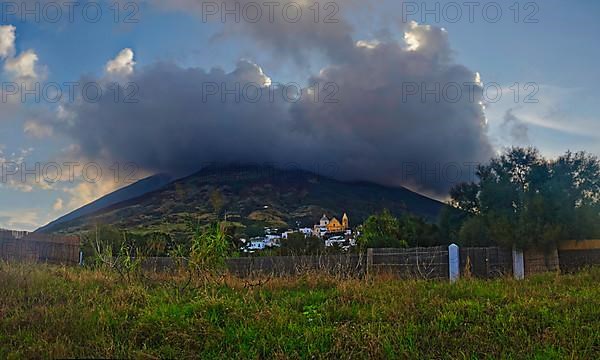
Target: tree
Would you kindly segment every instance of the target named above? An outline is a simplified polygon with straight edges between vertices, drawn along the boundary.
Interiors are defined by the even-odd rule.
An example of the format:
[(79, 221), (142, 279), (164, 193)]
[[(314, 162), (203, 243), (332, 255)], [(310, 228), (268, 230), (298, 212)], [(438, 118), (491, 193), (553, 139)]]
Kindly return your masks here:
[(468, 213), (452, 206), (445, 206), (440, 214), (439, 225), (439, 233), (440, 239), (444, 239), (446, 244), (459, 243), (461, 227), (473, 214)]
[(323, 251), (324, 249), (324, 244), (323, 240), (315, 236), (305, 236), (303, 233), (295, 232), (288, 234), (287, 239), (282, 239), (281, 244), (281, 248), (280, 253), (283, 255), (313, 255)]
[(464, 222), (460, 228), (458, 235), (460, 245), (465, 246), (488, 246), (493, 244), (490, 239), (489, 230), (482, 218), (482, 217), (473, 216), (464, 221)]
[[(477, 171), (478, 183), (458, 184), (450, 193), (452, 199), (450, 204), (464, 212), (465, 216), (461, 221), (458, 238), (460, 243), (474, 245), (485, 245), (491, 242), (502, 245), (509, 246), (549, 248), (563, 240), (598, 235), (600, 192), (600, 163), (597, 158), (585, 153), (574, 153), (569, 152), (553, 161), (545, 160), (535, 148), (513, 148), (507, 150), (504, 154), (492, 159), (489, 164), (479, 166)], [(453, 228), (446, 223), (446, 228)]]
[(579, 239), (595, 236), (600, 233), (599, 224), (597, 216), (600, 211), (600, 162), (597, 157), (583, 152), (576, 153), (569, 152), (558, 158), (552, 165), (553, 177), (549, 185), (548, 192), (553, 192), (556, 200), (559, 205), (557, 209), (558, 216), (564, 220), (566, 231), (572, 238)]
[(461, 183), (454, 187), (450, 192), (451, 200), (450, 204), (454, 207), (463, 211), (469, 214), (475, 214), (479, 211), (480, 207), (478, 195), (479, 190), (479, 186), (474, 183)]
[(440, 229), (436, 224), (428, 223), (421, 218), (407, 213), (402, 215), (399, 219), (399, 233), (401, 234), (401, 238), (405, 240), (408, 246), (414, 247), (419, 246), (433, 246), (447, 244), (448, 241), (442, 239)]
[(359, 245), (363, 248), (367, 247), (380, 248), (400, 248), (410, 246), (433, 246), (448, 243), (442, 239), (438, 225), (428, 223), (421, 218), (408, 214), (404, 214), (399, 218), (394, 217), (386, 208), (379, 214), (370, 216), (359, 228), (360, 235), (358, 239)]
[(386, 208), (380, 214), (372, 215), (359, 227), (360, 236), (358, 238), (359, 245), (363, 248), (371, 247), (374, 248), (398, 248), (407, 247), (408, 245), (407, 241), (402, 237), (399, 220), (392, 215)]

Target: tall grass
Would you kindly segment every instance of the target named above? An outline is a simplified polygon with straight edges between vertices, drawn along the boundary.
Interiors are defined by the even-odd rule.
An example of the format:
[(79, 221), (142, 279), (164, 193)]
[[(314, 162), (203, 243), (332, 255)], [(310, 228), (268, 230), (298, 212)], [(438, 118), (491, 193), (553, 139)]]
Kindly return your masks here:
[(186, 275), (149, 274), (126, 282), (119, 275), (104, 271), (35, 264), (0, 263), (0, 358), (97, 357), (154, 358), (457, 358), (599, 358), (600, 352), (600, 269), (593, 269), (574, 275), (545, 274), (520, 281), (504, 279), (490, 281), (464, 280), (454, 284), (431, 281), (411, 281), (380, 277), (371, 280), (341, 279), (314, 274), (253, 283), (227, 276), (195, 283), (182, 292), (181, 284), (187, 281)]

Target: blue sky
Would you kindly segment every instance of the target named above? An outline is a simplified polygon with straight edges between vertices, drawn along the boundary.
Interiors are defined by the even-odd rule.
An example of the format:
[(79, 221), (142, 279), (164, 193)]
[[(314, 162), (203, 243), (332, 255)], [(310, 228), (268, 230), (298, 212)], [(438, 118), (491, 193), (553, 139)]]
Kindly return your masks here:
[[(455, 23), (430, 17), (422, 22), (421, 11), (408, 19), (445, 29), (455, 62), (481, 74), (482, 83), (497, 83), (504, 88), (503, 99), (495, 104), (486, 104), (487, 134), (495, 150), (512, 145), (533, 145), (549, 156), (555, 156), (567, 150), (584, 150), (600, 154), (597, 100), (600, 94), (596, 85), (600, 79), (600, 72), (596, 68), (600, 54), (598, 43), (600, 4), (596, 1), (569, 1), (550, 0), (536, 3), (535, 23), (513, 22), (512, 1), (498, 1), (504, 12), (500, 21), (494, 23), (484, 20), (480, 10), (476, 12), (473, 24), (465, 18)], [(86, 22), (77, 11), (75, 23), (65, 21), (55, 24), (28, 20), (24, 22), (17, 16), (2, 14), (1, 26), (12, 25), (16, 27), (14, 59), (30, 48), (37, 55), (36, 74), (39, 83), (77, 81), (83, 77), (100, 78), (106, 75), (106, 64), (125, 48), (133, 50), (136, 72), (158, 62), (174, 63), (183, 68), (222, 68), (227, 72), (235, 69), (237, 61), (243, 58), (259, 65), (270, 78), (277, 81), (305, 83), (307, 78), (334, 62), (317, 50), (307, 47), (308, 60), (298, 62), (274, 48), (269, 48), (259, 39), (244, 35), (244, 31), (218, 36), (229, 26), (219, 21), (202, 22), (196, 8), (190, 6), (188, 1), (183, 0), (169, 6), (156, 1), (139, 2), (138, 22), (129, 24), (115, 23), (106, 3), (101, 2), (104, 12), (101, 21), (94, 23)], [(85, 184), (79, 181), (54, 184), (50, 186), (20, 183), (0, 183), (0, 227), (33, 229), (121, 185)], [(0, 104), (0, 159), (5, 162), (19, 160), (27, 163), (71, 160), (68, 148), (76, 142), (69, 135), (55, 130), (39, 131), (35, 134), (25, 128), (34, 119), (36, 125), (44, 125), (45, 119), (55, 116), (58, 104), (38, 103)], [(352, 39), (356, 41), (387, 37), (403, 42), (406, 25), (402, 20), (402, 4), (394, 1), (382, 1), (368, 6), (351, 2), (339, 3), (339, 16), (352, 25)], [(540, 101), (535, 104), (513, 101), (509, 87), (515, 83), (534, 83), (538, 88), (535, 98)], [(531, 11), (528, 1), (518, 2), (521, 19)], [(0, 77), (5, 84), (18, 76), (5, 70)], [(512, 130), (517, 122), (521, 137), (515, 137)], [(517, 119), (509, 123), (505, 119), (509, 111)], [(153, 173), (140, 168), (139, 176)], [(437, 2), (427, 1), (430, 9)], [(521, 100), (528, 92), (522, 89)]]

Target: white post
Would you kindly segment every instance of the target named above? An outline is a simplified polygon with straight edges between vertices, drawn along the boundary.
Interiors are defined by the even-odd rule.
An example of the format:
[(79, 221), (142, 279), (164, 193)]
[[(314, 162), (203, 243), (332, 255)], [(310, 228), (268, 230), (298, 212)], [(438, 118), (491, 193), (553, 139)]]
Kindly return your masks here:
[(457, 281), (460, 276), (459, 261), (459, 248), (456, 244), (452, 244), (448, 246), (449, 264), (449, 278), (451, 282)]
[(514, 247), (513, 248), (512, 254), (513, 264), (513, 272), (515, 279), (521, 280), (525, 278), (524, 264), (523, 251)]

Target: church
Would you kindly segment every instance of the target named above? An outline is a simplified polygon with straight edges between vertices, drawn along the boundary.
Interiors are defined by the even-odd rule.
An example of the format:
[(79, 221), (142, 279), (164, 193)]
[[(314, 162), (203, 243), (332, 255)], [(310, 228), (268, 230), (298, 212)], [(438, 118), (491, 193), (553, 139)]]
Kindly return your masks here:
[(349, 219), (346, 213), (344, 212), (341, 223), (337, 218), (333, 217), (330, 221), (324, 213), (320, 220), (318, 225), (314, 225), (313, 234), (316, 236), (322, 237), (326, 234), (339, 233), (347, 231), (349, 228)]

